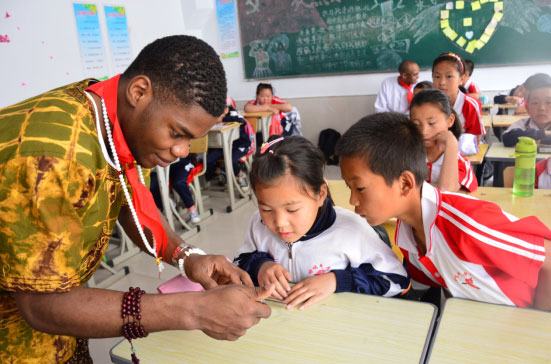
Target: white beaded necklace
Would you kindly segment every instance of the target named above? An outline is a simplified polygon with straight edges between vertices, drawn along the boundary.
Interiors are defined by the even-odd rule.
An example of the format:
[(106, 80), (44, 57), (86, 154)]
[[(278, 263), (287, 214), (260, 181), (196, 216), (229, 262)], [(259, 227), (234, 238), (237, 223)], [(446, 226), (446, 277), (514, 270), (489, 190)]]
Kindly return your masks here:
[[(160, 273), (164, 270), (163, 264), (156, 251), (156, 242), (153, 236), (153, 248), (149, 243), (140, 223), (125, 181), (120, 163), (113, 140), (109, 119), (103, 97), (101, 101), (103, 117), (109, 145), (113, 156), (115, 167), (118, 173), (125, 197), (127, 201), (135, 224), (138, 230), (140, 236), (147, 250), (156, 258), (156, 262)], [(140, 180), (145, 186), (145, 183), (141, 167), (138, 164), (137, 168)]]

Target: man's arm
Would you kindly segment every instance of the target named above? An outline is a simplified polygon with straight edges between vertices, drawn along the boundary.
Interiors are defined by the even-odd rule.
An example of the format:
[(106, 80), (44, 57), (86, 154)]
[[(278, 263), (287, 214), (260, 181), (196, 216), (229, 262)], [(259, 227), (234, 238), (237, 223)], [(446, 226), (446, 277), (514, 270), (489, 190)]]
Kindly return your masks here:
[(545, 240), (545, 249), (546, 253), (544, 262), (540, 270), (536, 290), (534, 302), (534, 308), (551, 311), (551, 240)]
[[(249, 327), (257, 323), (260, 319), (269, 317), (270, 311), (269, 306), (256, 302), (271, 295), (273, 287), (268, 290), (258, 289), (241, 285), (232, 285), (201, 292), (190, 292), (166, 295), (156, 294), (144, 294), (141, 298), (141, 324), (147, 332), (176, 329), (181, 330), (189, 330), (198, 329), (217, 339), (235, 340), (244, 334)], [(94, 338), (116, 337), (122, 335), (122, 326), (121, 309), (123, 292), (83, 287), (73, 287), (69, 292), (59, 293), (47, 293), (15, 292), (14, 296), (19, 310), (28, 324), (36, 330), (52, 334)]]

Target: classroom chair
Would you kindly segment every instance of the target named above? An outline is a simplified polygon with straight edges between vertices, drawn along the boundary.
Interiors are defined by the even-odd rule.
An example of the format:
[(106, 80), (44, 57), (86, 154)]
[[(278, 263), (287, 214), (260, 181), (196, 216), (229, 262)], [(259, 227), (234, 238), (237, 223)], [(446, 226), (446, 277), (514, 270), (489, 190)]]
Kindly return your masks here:
[(514, 177), (514, 166), (508, 166), (510, 167), (506, 167), (503, 171), (503, 183), (505, 188), (511, 188), (513, 187)]

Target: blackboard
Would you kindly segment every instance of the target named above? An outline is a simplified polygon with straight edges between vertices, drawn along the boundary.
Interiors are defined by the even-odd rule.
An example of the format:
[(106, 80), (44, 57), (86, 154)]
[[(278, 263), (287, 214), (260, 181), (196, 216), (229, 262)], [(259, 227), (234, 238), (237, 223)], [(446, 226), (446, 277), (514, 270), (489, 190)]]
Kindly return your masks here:
[(551, 0), (508, 0), (502, 1), (482, 0), (468, 1), (411, 0), (238, 0), (238, 11), (245, 76), (249, 79), (310, 75), (388, 71), (394, 71), (403, 59), (415, 60), (423, 68), (430, 68), (435, 57), (442, 52), (455, 52), (479, 65), (503, 65), (551, 62)]

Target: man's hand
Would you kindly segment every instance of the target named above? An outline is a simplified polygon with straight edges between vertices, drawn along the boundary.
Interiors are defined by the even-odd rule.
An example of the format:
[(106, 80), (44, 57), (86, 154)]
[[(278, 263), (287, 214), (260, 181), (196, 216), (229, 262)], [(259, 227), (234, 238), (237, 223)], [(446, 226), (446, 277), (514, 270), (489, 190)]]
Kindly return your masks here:
[(259, 270), (258, 275), (258, 282), (260, 287), (268, 286), (274, 283), (275, 287), (275, 290), (272, 297), (282, 300), (287, 297), (287, 292), (291, 289), (288, 282), (292, 280), (289, 272), (282, 266), (274, 262), (269, 261), (262, 264)]
[(195, 328), (199, 329), (209, 336), (221, 340), (228, 340), (233, 341), (244, 335), (247, 329), (259, 322), (261, 318), (268, 318), (272, 311), (268, 305), (258, 302), (272, 295), (274, 289), (273, 285), (266, 289), (262, 288), (248, 287), (241, 285), (228, 285), (213, 288), (207, 291), (200, 292), (196, 292), (198, 303), (194, 306), (198, 309), (192, 320), (196, 323)]
[(335, 292), (336, 288), (336, 277), (334, 273), (330, 272), (325, 274), (310, 277), (294, 285), (288, 293), (288, 297), (283, 301), (287, 304), (287, 308), (292, 308), (302, 302), (305, 302), (300, 306), (300, 310), (306, 308), (320, 301)]
[(208, 290), (221, 285), (230, 284), (243, 284), (250, 287), (254, 286), (248, 273), (234, 265), (224, 256), (218, 255), (201, 255), (193, 254), (185, 258), (184, 265), (186, 275), (191, 281), (199, 283)]

